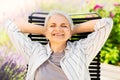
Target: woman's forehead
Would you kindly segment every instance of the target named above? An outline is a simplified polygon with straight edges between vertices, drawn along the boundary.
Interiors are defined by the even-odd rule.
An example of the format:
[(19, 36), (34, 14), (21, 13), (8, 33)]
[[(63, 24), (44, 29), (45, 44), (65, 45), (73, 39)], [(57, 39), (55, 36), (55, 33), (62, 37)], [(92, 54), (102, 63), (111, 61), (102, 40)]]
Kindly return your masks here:
[(69, 24), (69, 22), (67, 18), (63, 15), (59, 14), (55, 14), (51, 16), (50, 15), (50, 19), (49, 17), (48, 23), (59, 22), (63, 22)]

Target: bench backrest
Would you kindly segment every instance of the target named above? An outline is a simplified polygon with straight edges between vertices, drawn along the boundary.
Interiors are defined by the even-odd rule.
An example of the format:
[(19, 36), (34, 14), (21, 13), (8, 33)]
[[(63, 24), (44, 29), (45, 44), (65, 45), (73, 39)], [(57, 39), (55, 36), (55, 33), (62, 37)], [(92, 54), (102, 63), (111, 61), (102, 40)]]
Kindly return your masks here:
[[(91, 80), (100, 80), (100, 53), (98, 53), (98, 54), (91, 63), (89, 67), (90, 77), (91, 75)], [(86, 13), (84, 14), (72, 14), (70, 15), (72, 19), (74, 24), (81, 23), (87, 21), (96, 19), (100, 19), (101, 17), (100, 18), (99, 14), (95, 13)], [(29, 20), (27, 20), (31, 23), (38, 25), (43, 25), (44, 26), (45, 17), (49, 14), (45, 12), (35, 12), (33, 13), (29, 16)], [(31, 40), (35, 41), (39, 41), (40, 43), (44, 45), (45, 43), (46, 45), (47, 41), (45, 37), (41, 35), (34, 34), (30, 34), (28, 35), (31, 39)], [(73, 42), (74, 41), (84, 38), (86, 38), (88, 34), (91, 34), (89, 33), (83, 33), (79, 34), (72, 36), (73, 37), (69, 40)]]

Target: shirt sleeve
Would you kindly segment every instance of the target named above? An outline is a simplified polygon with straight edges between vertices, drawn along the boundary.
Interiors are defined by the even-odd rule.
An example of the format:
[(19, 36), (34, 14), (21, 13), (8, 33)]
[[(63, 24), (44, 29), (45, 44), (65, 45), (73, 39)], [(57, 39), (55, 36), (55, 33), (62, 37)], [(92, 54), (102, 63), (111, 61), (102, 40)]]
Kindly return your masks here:
[(25, 60), (26, 58), (27, 62), (33, 52), (34, 50), (34, 49), (38, 48), (41, 49), (42, 45), (40, 43), (31, 41), (31, 39), (21, 32), (19, 28), (17, 27), (15, 23), (14, 24), (11, 20), (7, 20), (5, 23), (5, 29), (12, 43), (19, 53), (21, 53), (24, 57), (25, 55)]
[(101, 19), (95, 24), (94, 29), (95, 31), (88, 35), (87, 38), (79, 40), (77, 43), (78, 47), (83, 49), (86, 56), (86, 63), (88, 67), (90, 63), (101, 49), (105, 43), (112, 29), (113, 23), (112, 19), (110, 18), (103, 18)]

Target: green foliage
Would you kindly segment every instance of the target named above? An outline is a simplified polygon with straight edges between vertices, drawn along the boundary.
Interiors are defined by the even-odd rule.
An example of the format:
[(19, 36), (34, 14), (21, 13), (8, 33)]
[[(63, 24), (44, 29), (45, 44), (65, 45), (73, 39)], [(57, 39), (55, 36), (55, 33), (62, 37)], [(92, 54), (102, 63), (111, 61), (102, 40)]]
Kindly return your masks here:
[(120, 58), (119, 55), (120, 57), (120, 52), (117, 46), (117, 45), (111, 43), (110, 40), (111, 39), (108, 39), (105, 45), (101, 51), (101, 62), (112, 64), (117, 65), (119, 63), (120, 59)]
[(10, 43), (9, 42), (9, 38), (5, 31), (4, 30), (0, 30), (0, 46), (3, 46), (7, 45), (7, 47)]
[(113, 19), (114, 21), (114, 25), (111, 36), (109, 37), (112, 38), (112, 42), (117, 42), (115, 43), (120, 44), (120, 9), (117, 14), (116, 12), (116, 14)]

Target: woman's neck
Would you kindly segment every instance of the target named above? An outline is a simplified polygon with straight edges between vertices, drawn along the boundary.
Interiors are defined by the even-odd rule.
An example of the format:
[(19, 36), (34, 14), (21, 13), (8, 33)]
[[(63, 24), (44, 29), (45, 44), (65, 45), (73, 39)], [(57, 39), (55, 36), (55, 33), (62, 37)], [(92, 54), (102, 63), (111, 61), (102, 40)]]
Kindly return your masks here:
[(52, 49), (54, 53), (59, 53), (63, 52), (66, 47), (66, 42), (62, 43), (63, 42), (59, 43), (54, 43), (56, 42), (52, 43), (54, 42), (50, 42), (51, 49)]

